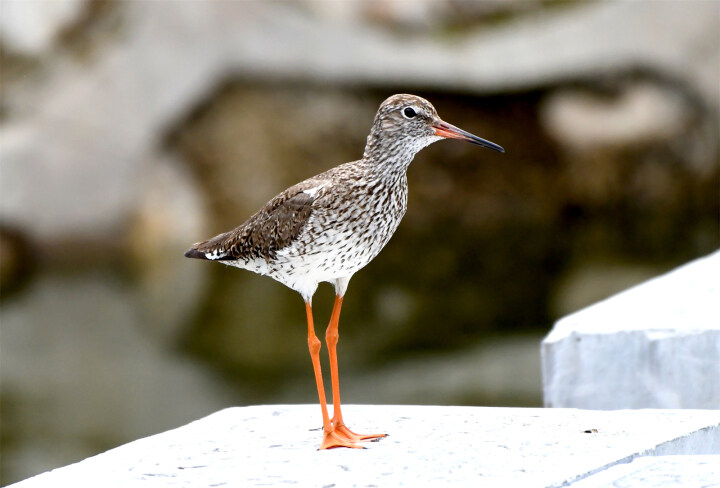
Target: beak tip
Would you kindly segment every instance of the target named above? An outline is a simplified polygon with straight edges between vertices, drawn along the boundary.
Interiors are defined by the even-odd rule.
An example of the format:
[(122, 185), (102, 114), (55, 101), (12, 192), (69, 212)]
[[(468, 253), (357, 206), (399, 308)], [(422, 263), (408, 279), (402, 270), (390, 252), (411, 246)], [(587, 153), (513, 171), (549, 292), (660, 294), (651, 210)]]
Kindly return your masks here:
[(432, 127), (435, 131), (435, 135), (445, 138), (460, 139), (482, 147), (490, 149), (501, 153), (505, 153), (505, 149), (498, 145), (487, 140), (481, 138), (449, 124), (443, 121), (440, 121), (435, 123)]

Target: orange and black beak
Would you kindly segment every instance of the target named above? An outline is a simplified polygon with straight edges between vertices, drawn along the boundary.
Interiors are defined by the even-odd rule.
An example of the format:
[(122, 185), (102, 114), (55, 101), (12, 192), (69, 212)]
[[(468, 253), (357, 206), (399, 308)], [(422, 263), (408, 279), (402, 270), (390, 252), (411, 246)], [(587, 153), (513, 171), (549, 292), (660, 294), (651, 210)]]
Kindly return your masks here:
[(440, 120), (439, 120), (431, 125), (434, 130), (436, 135), (442, 137), (463, 140), (479, 146), (493, 150), (501, 153), (505, 152), (504, 148), (496, 144), (481, 138), (452, 125)]

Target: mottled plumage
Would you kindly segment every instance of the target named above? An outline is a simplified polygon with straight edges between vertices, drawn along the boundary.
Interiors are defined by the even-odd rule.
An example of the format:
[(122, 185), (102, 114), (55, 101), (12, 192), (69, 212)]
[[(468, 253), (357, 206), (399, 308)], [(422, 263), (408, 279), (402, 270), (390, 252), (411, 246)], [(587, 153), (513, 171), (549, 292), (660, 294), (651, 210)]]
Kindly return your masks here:
[[(403, 94), (392, 96), (382, 103), (374, 120), (362, 159), (338, 166), (289, 188), (275, 197), (244, 223), (235, 229), (194, 245), (185, 255), (189, 257), (218, 261), (271, 277), (300, 293), (307, 304), (309, 327), (309, 342), (324, 414), (325, 439), (322, 447), (355, 447), (353, 442), (372, 436), (358, 436), (345, 428), (340, 414), (337, 378), (333, 375), (333, 394), (335, 401), (335, 415), (331, 422), (327, 417), (317, 352), (319, 345), (313, 331), (310, 310), (311, 299), (320, 282), (331, 282), (335, 287), (337, 296), (328, 338), (337, 341), (336, 331), (340, 308), (350, 278), (377, 255), (393, 235), (406, 211), (408, 190), (406, 172), (415, 154), (427, 145), (444, 138), (456, 138), (503, 152), (501, 147), (472, 135), (442, 121), (429, 101), (416, 96)], [(332, 364), (334, 355), (334, 343), (329, 342)]]
[[(375, 119), (362, 160), (341, 165), (289, 188), (274, 198), (247, 221), (233, 230), (192, 246), (185, 256), (218, 261), (269, 276), (298, 291), (308, 302), (320, 281), (333, 282), (341, 296), (350, 277), (374, 258), (389, 240), (405, 213), (407, 201), (407, 186), (406, 171), (415, 154), (424, 147), (442, 138), (429, 124), (439, 119), (433, 106), (424, 99), (411, 95), (394, 95), (382, 104)], [(417, 115), (410, 119), (401, 111), (410, 107)]]

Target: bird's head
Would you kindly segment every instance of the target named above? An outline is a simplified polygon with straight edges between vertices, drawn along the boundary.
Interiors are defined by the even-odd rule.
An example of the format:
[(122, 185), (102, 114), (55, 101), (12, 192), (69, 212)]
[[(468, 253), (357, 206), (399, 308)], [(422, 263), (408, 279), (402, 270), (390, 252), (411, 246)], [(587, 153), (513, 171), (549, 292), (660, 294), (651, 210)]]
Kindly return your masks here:
[(414, 155), (423, 148), (434, 142), (447, 138), (459, 139), (500, 152), (505, 152), (501, 146), (481, 138), (443, 121), (438, 115), (435, 109), (430, 102), (418, 96), (406, 94), (398, 94), (390, 97), (382, 103), (376, 115), (366, 149), (366, 158), (372, 153), (381, 154), (386, 157), (398, 156), (402, 159), (409, 157), (408, 164)]

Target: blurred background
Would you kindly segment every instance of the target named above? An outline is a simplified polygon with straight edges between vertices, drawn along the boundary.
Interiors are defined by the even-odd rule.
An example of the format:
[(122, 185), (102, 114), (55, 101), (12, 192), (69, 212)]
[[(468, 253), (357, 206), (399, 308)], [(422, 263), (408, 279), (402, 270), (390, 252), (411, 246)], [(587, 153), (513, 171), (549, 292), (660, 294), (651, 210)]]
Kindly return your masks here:
[[(377, 106), (392, 93), (410, 92), (430, 99), (443, 119), (507, 148), (505, 156), (453, 141), (435, 144), (418, 155), (409, 172), (409, 210), (395, 237), (375, 261), (352, 279), (343, 310), (340, 347), (343, 401), (351, 403), (542, 406), (539, 343), (557, 318), (716, 249), (720, 244), (719, 212), (720, 4), (714, 1), (616, 2), (413, 0), (244, 2), (34, 1), (3, 0), (0, 4), (2, 99), (0, 107), (0, 172), (1, 468), (3, 485), (77, 460), (129, 441), (178, 426), (227, 406), (318, 401), (307, 349), (303, 300), (295, 293), (270, 279), (181, 256), (190, 244), (237, 226), (285, 187), (345, 161), (359, 159)], [(329, 318), (333, 288), (323, 284), (314, 299), (318, 335)]]

